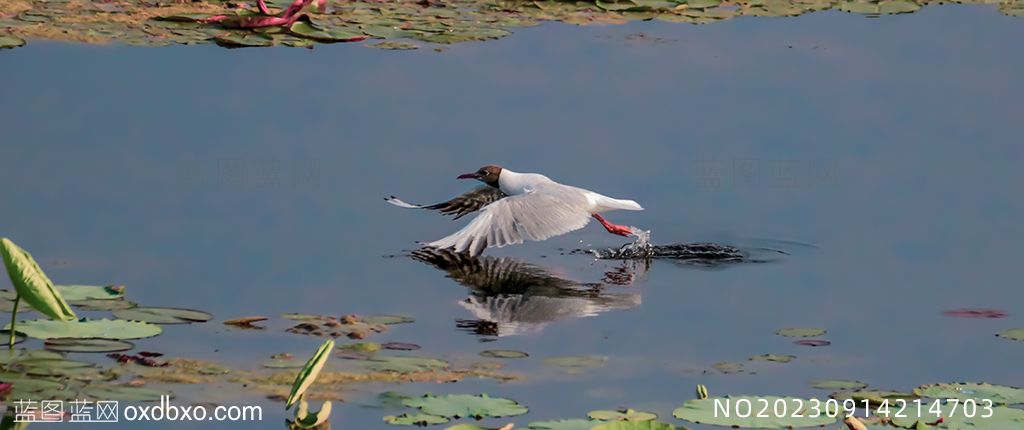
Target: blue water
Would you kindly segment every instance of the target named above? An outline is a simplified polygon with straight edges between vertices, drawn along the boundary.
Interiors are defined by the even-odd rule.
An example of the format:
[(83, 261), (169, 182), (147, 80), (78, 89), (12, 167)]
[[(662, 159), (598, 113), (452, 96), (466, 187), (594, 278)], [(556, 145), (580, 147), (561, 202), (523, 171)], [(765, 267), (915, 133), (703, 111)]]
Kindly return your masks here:
[[(398, 387), (407, 392), (490, 393), (515, 399), (531, 407), (530, 415), (503, 422), (582, 417), (588, 410), (625, 406), (656, 411), (666, 418), (703, 382), (716, 394), (826, 395), (807, 386), (815, 378), (854, 378), (882, 389), (910, 389), (920, 384), (962, 380), (1021, 385), (1024, 345), (992, 336), (1008, 328), (1024, 326), (1020, 243), (1024, 242), (1020, 126), (1024, 57), (1017, 55), (1024, 25), (985, 6), (941, 6), (906, 15), (870, 19), (832, 11), (785, 19), (741, 19), (699, 26), (644, 22), (620, 26), (575, 27), (556, 23), (522, 30), (503, 40), (405, 52), (380, 51), (356, 45), (230, 50), (209, 46), (154, 48), (70, 45), (41, 42), (0, 54), (0, 142), (0, 232), (30, 250), (57, 283), (125, 284), (132, 300), (144, 304), (201, 308), (222, 319), (285, 313), (404, 313), (418, 320), (370, 340), (416, 342), (431, 356), (467, 361), (484, 348), (527, 350), (533, 357), (509, 366), (527, 379), (509, 384), (480, 381)], [(608, 213), (609, 220), (652, 230), (655, 243), (703, 241), (783, 248), (791, 254), (776, 262), (707, 269), (657, 261), (627, 286), (608, 286), (606, 293), (637, 296), (637, 306), (549, 322), (527, 334), (482, 341), (454, 324), (474, 316), (457, 303), (471, 292), (428, 265), (395, 255), (462, 226), (434, 214), (388, 207), (380, 198), (393, 194), (414, 202), (441, 201), (469, 188), (454, 176), (489, 163), (547, 174), (559, 181), (638, 201), (647, 211)], [(320, 341), (277, 330), (242, 334), (211, 324), (168, 327), (164, 336), (139, 342), (140, 348), (251, 366), (280, 351), (308, 354)], [(578, 282), (599, 282), (623, 263), (562, 254), (564, 249), (625, 243), (595, 225), (552, 240), (493, 251)], [(331, 419), (335, 428), (382, 428), (383, 411), (340, 403)], [(539, 363), (545, 356), (608, 355), (608, 365), (569, 377)], [(717, 361), (740, 361), (762, 353), (797, 354), (792, 363), (746, 363), (753, 374), (704, 373)], [(804, 348), (772, 333), (783, 326), (826, 327), (829, 347)], [(1011, 314), (1005, 319), (969, 320), (944, 317), (941, 311), (963, 307), (999, 308)], [(257, 398), (269, 427), (284, 419), (282, 404)], [(364, 402), (385, 387), (353, 387), (352, 402)], [(193, 428), (251, 428), (250, 424), (193, 424)]]

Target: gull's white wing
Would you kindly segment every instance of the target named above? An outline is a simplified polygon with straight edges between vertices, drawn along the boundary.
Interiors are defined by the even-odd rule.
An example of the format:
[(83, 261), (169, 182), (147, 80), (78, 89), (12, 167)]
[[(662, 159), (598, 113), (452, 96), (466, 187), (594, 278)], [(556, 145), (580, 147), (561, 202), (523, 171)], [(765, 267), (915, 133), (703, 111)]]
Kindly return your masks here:
[(551, 182), (536, 185), (533, 190), (526, 193), (504, 198), (483, 207), (480, 212), (466, 227), (451, 235), (428, 244), (429, 246), (441, 249), (451, 248), (458, 253), (468, 251), (471, 255), (476, 255), (488, 247), (500, 247), (512, 244), (519, 244), (526, 240), (539, 241), (576, 230), (585, 226), (591, 218), (590, 209), (591, 203), (584, 190)]

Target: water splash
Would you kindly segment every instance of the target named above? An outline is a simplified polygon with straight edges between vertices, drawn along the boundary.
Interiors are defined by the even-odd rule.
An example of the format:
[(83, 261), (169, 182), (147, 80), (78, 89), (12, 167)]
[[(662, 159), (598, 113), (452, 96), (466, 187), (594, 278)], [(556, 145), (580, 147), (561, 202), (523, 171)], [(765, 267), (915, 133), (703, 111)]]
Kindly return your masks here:
[(662, 245), (656, 245), (651, 242), (651, 230), (644, 230), (630, 225), (636, 239), (618, 248), (588, 249), (578, 249), (571, 252), (575, 254), (588, 254), (600, 259), (627, 260), (638, 260), (669, 259), (684, 263), (707, 265), (716, 265), (726, 263), (753, 262), (764, 262), (772, 260), (766, 255), (771, 254), (777, 256), (786, 252), (778, 250), (762, 248), (754, 249), (742, 249), (734, 246), (712, 243), (681, 243)]

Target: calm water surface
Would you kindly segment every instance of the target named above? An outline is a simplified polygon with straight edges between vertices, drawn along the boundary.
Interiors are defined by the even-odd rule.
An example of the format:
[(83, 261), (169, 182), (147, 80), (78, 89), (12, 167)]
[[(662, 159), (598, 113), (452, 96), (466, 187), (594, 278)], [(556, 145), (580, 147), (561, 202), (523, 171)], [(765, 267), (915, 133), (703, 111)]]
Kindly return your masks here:
[[(831, 11), (791, 19), (739, 19), (703, 27), (652, 23), (583, 28), (554, 24), (523, 30), (503, 40), (408, 52), (385, 52), (348, 44), (300, 49), (226, 50), (214, 47), (140, 48), (39, 43), (0, 54), (2, 145), (0, 195), (1, 232), (31, 250), (56, 282), (127, 284), (132, 300), (145, 304), (202, 308), (222, 319), (283, 312), (413, 314), (418, 320), (371, 340), (417, 342), (425, 354), (465, 362), (489, 347), (528, 351), (532, 358), (508, 366), (528, 378), (508, 385), (486, 381), (402, 386), (405, 392), (484, 392), (518, 399), (532, 411), (515, 422), (584, 416), (588, 410), (629, 405), (669, 416), (703, 382), (716, 394), (826, 395), (807, 386), (813, 378), (856, 378), (879, 388), (909, 389), (924, 383), (969, 379), (1021, 386), (1022, 344), (994, 338), (998, 331), (1024, 325), (1020, 242), (1024, 242), (1021, 109), (1024, 25), (987, 7), (943, 6), (875, 20)], [(481, 337), (456, 328), (456, 320), (475, 318), (462, 304), (472, 292), (429, 265), (396, 255), (461, 226), (434, 214), (390, 208), (380, 198), (393, 193), (416, 203), (438, 201), (468, 189), (453, 177), (487, 163), (550, 174), (554, 179), (641, 202), (647, 211), (608, 214), (611, 220), (653, 230), (654, 242), (705, 241), (786, 249), (791, 255), (771, 263), (702, 268), (657, 261), (644, 270), (561, 252), (583, 246), (617, 246), (624, 242), (595, 225), (556, 239), (492, 252), (578, 283), (607, 282), (607, 272), (632, 275), (633, 283), (604, 287), (628, 303), (589, 317), (531, 321), (515, 336)], [(284, 350), (306, 355), (319, 340), (275, 331), (239, 334), (213, 323), (169, 328), (159, 338), (138, 342), (141, 348), (250, 366)], [(384, 411), (357, 406), (387, 387), (361, 387), (331, 417), (336, 429), (381, 429)], [(539, 364), (545, 356), (588, 354), (610, 356), (607, 366), (571, 376)], [(748, 374), (703, 373), (714, 364), (766, 353), (798, 355), (792, 364), (748, 364)], [(804, 348), (772, 333), (786, 325), (828, 328), (830, 347)], [(966, 320), (943, 317), (942, 310), (963, 307), (1001, 308), (1011, 314), (1004, 320)], [(265, 407), (266, 428), (285, 418), (280, 403), (254, 398)]]

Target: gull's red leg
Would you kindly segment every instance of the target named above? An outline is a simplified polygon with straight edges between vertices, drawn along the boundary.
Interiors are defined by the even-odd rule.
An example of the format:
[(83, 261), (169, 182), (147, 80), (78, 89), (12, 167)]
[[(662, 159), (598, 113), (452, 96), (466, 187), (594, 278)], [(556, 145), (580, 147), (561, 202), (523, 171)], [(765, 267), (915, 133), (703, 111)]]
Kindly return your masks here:
[(633, 234), (632, 230), (628, 226), (612, 224), (599, 214), (592, 214), (593, 217), (600, 222), (609, 233), (622, 236), (627, 237)]
[(257, 5), (260, 12), (261, 13), (266, 15), (270, 15), (269, 9), (268, 8), (265, 2), (265, 0), (257, 0)]

